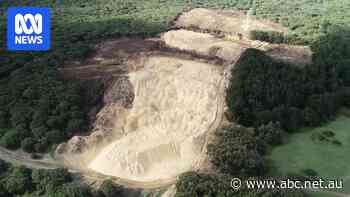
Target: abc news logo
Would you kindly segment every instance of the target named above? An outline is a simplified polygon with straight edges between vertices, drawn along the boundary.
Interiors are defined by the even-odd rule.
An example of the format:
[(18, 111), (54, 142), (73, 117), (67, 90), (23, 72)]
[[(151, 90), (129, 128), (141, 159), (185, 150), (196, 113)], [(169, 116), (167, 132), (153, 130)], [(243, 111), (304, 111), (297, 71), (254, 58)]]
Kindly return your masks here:
[[(17, 14), (15, 17), (15, 31), (17, 35), (15, 37), (15, 44), (42, 44), (43, 42), (43, 36), (39, 36), (43, 31), (43, 17), (41, 14), (37, 14), (34, 16), (31, 14), (27, 14), (23, 16), (22, 14)], [(28, 29), (26, 21), (27, 22), (28, 21), (30, 22), (30, 26)], [(20, 36), (24, 33), (26, 35), (22, 36)], [(37, 35), (32, 35), (34, 33)]]
[[(17, 14), (15, 17), (15, 33), (17, 34), (15, 37), (15, 43), (18, 44), (42, 44), (43, 42), (43, 36), (40, 36), (43, 30), (42, 25), (42, 15), (37, 13), (34, 17), (32, 14), (27, 14), (23, 16), (22, 14)], [(30, 26), (28, 29), (26, 22), (28, 21), (30, 22)], [(23, 36), (20, 36), (24, 33), (24, 34), (27, 34)], [(37, 35), (32, 35), (34, 33)]]
[(8, 8), (8, 22), (7, 26), (8, 38), (8, 49), (15, 51), (44, 51), (49, 50), (50, 46), (50, 24), (51, 20), (50, 12), (49, 8), (20, 7), (22, 8)]

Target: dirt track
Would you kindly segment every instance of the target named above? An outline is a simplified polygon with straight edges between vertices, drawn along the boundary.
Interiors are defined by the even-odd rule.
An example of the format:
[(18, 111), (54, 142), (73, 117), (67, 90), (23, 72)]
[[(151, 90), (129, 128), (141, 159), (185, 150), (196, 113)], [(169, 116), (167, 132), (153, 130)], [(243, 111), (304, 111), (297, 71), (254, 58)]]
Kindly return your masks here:
[(0, 158), (5, 161), (16, 165), (23, 165), (30, 168), (41, 169), (53, 169), (63, 167), (63, 165), (56, 161), (52, 159), (48, 158), (46, 158), (38, 160), (31, 159), (29, 154), (24, 153), (17, 151), (11, 151), (4, 148), (0, 147)]
[[(7, 162), (11, 163), (15, 165), (20, 165), (35, 169), (50, 169), (65, 168), (65, 166), (59, 161), (52, 159), (45, 159), (35, 160), (31, 159), (29, 155), (27, 154), (16, 151), (10, 151), (6, 149), (0, 147), (0, 158)], [(150, 183), (145, 183), (112, 177), (104, 175), (89, 171), (80, 171), (77, 169), (68, 169), (72, 173), (77, 176), (81, 177), (85, 181), (92, 183), (98, 181), (102, 181), (108, 179), (110, 179), (119, 184), (127, 186), (131, 188), (138, 188), (151, 189), (163, 187), (171, 184), (177, 179), (161, 180)]]
[[(130, 188), (134, 188), (136, 189), (141, 188), (146, 189), (165, 188), (173, 184), (177, 180), (176, 178), (165, 180), (160, 180), (146, 183), (142, 182), (132, 181), (126, 179), (122, 179), (114, 177), (111, 177), (93, 172), (80, 172), (76, 170), (71, 170), (72, 173), (80, 177), (88, 183), (92, 184), (95, 182), (102, 182), (103, 180), (110, 179), (119, 184), (127, 186)], [(0, 158), (10, 163), (17, 165), (22, 165), (30, 168), (41, 169), (54, 169), (63, 167), (60, 163), (50, 159), (40, 160), (36, 160), (30, 159), (28, 154), (21, 153), (16, 151), (10, 151), (0, 147)], [(336, 192), (320, 190), (309, 190), (311, 191), (315, 191), (334, 196), (341, 197), (348, 197), (348, 194)], [(220, 123), (219, 119), (215, 123)], [(214, 124), (212, 128), (216, 128)]]

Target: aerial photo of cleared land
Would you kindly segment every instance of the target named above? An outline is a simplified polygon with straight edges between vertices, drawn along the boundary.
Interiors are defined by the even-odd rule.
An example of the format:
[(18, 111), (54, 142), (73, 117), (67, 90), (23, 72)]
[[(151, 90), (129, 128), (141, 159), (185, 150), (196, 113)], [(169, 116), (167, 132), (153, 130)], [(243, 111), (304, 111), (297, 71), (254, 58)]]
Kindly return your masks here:
[[(236, 197), (344, 197), (350, 195), (350, 171), (348, 155), (350, 149), (350, 2), (343, 0), (299, 0), (289, 1), (267, 0), (78, 0), (0, 0), (0, 55), (0, 197)], [(11, 32), (19, 32), (18, 27), (40, 36), (41, 18), (31, 18), (32, 13), (23, 16), (24, 23), (16, 16), (16, 31), (11, 30), (10, 10), (14, 8), (29, 9), (47, 7), (51, 14), (51, 48), (46, 51), (14, 51), (8, 47)], [(285, 179), (299, 181), (302, 185), (309, 181), (338, 179), (343, 183), (341, 187), (311, 187), (283, 189), (279, 187)], [(271, 181), (280, 188), (249, 188), (245, 180)], [(36, 28), (27, 28), (35, 23)]]

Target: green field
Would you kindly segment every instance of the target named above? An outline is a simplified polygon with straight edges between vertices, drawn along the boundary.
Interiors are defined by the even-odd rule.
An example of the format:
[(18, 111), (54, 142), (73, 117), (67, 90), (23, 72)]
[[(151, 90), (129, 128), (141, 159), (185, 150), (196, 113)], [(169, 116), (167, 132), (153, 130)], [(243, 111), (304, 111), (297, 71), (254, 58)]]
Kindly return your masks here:
[(309, 197), (337, 197), (337, 195), (335, 194), (326, 193), (318, 192), (311, 192), (313, 193), (309, 193)]
[[(271, 174), (278, 176), (279, 175), (303, 174), (302, 170), (311, 169), (317, 172), (319, 176), (331, 179), (344, 179), (344, 188), (342, 192), (350, 193), (350, 178), (349, 180), (350, 172), (350, 158), (348, 154), (350, 151), (350, 117), (342, 113), (333, 121), (328, 123), (321, 127), (310, 129), (302, 129), (301, 131), (290, 136), (287, 143), (281, 146), (274, 148), (268, 158), (271, 162), (272, 167)], [(336, 135), (331, 139), (340, 141), (342, 145), (338, 145), (328, 142), (316, 141), (312, 140), (312, 135), (323, 131), (333, 131)]]

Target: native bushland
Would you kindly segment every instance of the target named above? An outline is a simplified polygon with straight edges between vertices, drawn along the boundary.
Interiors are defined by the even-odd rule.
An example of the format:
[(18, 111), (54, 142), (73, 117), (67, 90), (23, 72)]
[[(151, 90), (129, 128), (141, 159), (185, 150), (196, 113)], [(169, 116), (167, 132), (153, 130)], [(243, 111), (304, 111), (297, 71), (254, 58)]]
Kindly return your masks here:
[(67, 169), (56, 169), (52, 170), (38, 169), (31, 169), (21, 166), (14, 166), (1, 160), (0, 161), (0, 196), (5, 197), (21, 196), (26, 197), (35, 197), (39, 196), (54, 197), (107, 197), (112, 196), (111, 193), (121, 196), (125, 195), (120, 193), (125, 189), (123, 187), (116, 184), (109, 180), (104, 181), (98, 189), (93, 189), (84, 184), (80, 184), (74, 181), (73, 180), (73, 175), (69, 173)]
[(261, 51), (254, 49), (249, 49), (243, 54), (238, 62), (232, 70), (232, 80), (227, 92), (227, 103), (236, 120), (241, 124), (254, 127), (271, 122), (279, 122), (283, 128), (289, 131), (294, 130), (303, 126), (314, 126), (333, 118), (340, 106), (347, 105), (348, 96), (349, 94), (348, 83), (349, 73), (346, 64), (350, 56), (346, 44), (349, 38), (349, 33), (341, 30), (335, 29), (319, 37), (311, 46), (314, 52), (312, 65), (301, 66), (288, 64), (274, 60), (266, 55)]
[(262, 155), (264, 151), (264, 146), (262, 142), (255, 134), (254, 129), (246, 128), (242, 126), (230, 125), (219, 129), (215, 132), (216, 140), (212, 143), (208, 145), (208, 151), (209, 157), (211, 161), (217, 168), (220, 172), (229, 174), (233, 175), (248, 176), (262, 175), (264, 171), (264, 161)]

